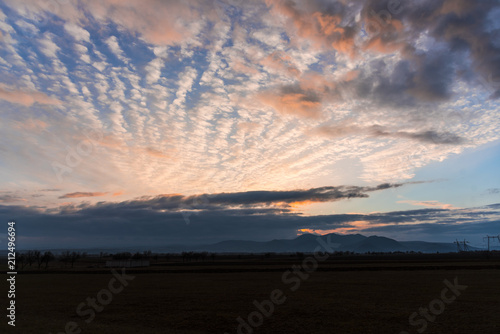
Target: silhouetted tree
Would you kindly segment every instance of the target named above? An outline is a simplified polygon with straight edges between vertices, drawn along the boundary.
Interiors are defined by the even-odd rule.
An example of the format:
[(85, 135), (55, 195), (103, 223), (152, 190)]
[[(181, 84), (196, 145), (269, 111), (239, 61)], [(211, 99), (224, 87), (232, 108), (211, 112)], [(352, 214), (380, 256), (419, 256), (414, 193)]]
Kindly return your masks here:
[(59, 261), (63, 262), (65, 267), (71, 260), (71, 252), (69, 251), (64, 251), (60, 254), (59, 258)]
[(15, 252), (16, 264), (16, 269), (23, 269), (25, 265), (26, 261), (26, 256), (22, 253)]
[(80, 258), (81, 258), (81, 254), (78, 252), (73, 251), (71, 254), (71, 265), (72, 269), (74, 267), (74, 263)]
[(48, 263), (53, 260), (55, 259), (55, 257), (52, 252), (48, 251), (45, 251), (42, 257), (42, 262), (45, 263), (45, 269), (49, 268), (48, 267)]
[(183, 261), (184, 262), (191, 262), (191, 260), (192, 260), (194, 256), (194, 252), (190, 251), (192, 252), (183, 252), (181, 253)]
[(42, 256), (40, 251), (36, 250), (34, 251), (33, 252), (33, 256), (38, 265), (38, 268), (39, 270), (42, 263)]
[(31, 268), (32, 265), (35, 261), (34, 251), (33, 250), (29, 250), (26, 255), (26, 260)]

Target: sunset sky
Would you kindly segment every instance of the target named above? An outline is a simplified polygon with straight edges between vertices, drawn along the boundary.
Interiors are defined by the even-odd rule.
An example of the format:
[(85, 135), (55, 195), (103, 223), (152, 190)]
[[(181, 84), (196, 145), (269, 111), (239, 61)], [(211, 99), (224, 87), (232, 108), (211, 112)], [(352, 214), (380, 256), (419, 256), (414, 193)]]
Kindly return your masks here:
[[(18, 222), (18, 248), (102, 247), (210, 243), (230, 239), (263, 240), (294, 237), (302, 233), (356, 233), (387, 236), (395, 239), (452, 242), (457, 238), (470, 240), (473, 246), (484, 247), (483, 236), (500, 234), (500, 3), (496, 0), (410, 0), (266, 1), (217, 0), (197, 1), (147, 0), (0, 0), (0, 219)], [(0, 240), (5, 244), (6, 228), (0, 232)]]

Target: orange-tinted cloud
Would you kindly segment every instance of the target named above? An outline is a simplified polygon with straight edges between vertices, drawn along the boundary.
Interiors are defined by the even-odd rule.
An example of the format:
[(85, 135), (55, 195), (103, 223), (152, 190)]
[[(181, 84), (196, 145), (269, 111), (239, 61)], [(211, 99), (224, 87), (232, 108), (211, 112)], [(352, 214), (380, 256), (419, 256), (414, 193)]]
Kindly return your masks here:
[(312, 94), (307, 94), (307, 92), (266, 92), (258, 95), (258, 99), (263, 103), (273, 108), (280, 113), (309, 118), (318, 118), (321, 113), (321, 104), (318, 98)]
[(401, 203), (410, 204), (416, 206), (422, 206), (432, 208), (436, 208), (448, 210), (459, 209), (461, 208), (457, 207), (456, 207), (451, 204), (441, 203), (438, 201), (433, 201), (435, 200), (429, 201), (419, 201), (409, 200), (405, 200), (403, 201), (399, 201), (396, 203)]
[(26, 130), (33, 132), (43, 130), (48, 127), (47, 123), (41, 120), (33, 119), (27, 119), (27, 120), (20, 122), (17, 123), (16, 128)]
[(246, 74), (257, 74), (259, 71), (257, 69), (250, 67), (246, 65), (242, 62), (238, 60), (234, 61), (233, 61), (231, 65), (231, 69), (234, 71)]
[(172, 156), (162, 151), (150, 147), (146, 147), (144, 150), (145, 152), (151, 156), (158, 158), (169, 158)]
[(75, 193), (70, 193), (63, 195), (59, 197), (60, 199), (69, 198), (73, 198), (92, 197), (97, 197), (104, 196), (108, 194), (107, 192), (73, 192)]
[(0, 86), (0, 98), (9, 102), (23, 105), (28, 107), (36, 103), (50, 105), (60, 105), (62, 102), (56, 99), (50, 97), (45, 94), (40, 92), (30, 91), (24, 91), (15, 89), (11, 90)]
[(378, 36), (371, 39), (365, 44), (364, 49), (367, 50), (375, 51), (381, 53), (390, 54), (402, 49), (406, 46), (406, 43), (401, 41), (384, 41), (382, 37)]
[(291, 57), (283, 52), (279, 51), (275, 51), (262, 59), (260, 63), (264, 68), (272, 71), (273, 72), (282, 73), (286, 73), (291, 76), (295, 77), (299, 76), (301, 72), (293, 65), (293, 61)]
[(354, 70), (350, 71), (344, 76), (343, 81), (347, 82), (351, 81), (355, 79), (359, 76), (360, 72), (359, 70)]
[(305, 90), (314, 91), (318, 94), (322, 94), (330, 92), (335, 89), (336, 86), (335, 83), (328, 80), (322, 75), (316, 72), (310, 72), (304, 74), (300, 79), (299, 84), (301, 89)]
[(116, 192), (111, 195), (114, 197), (120, 196), (125, 194), (125, 191), (121, 190), (121, 191)]
[(294, 209), (299, 209), (305, 206), (317, 203), (321, 203), (323, 201), (308, 200), (304, 200), (306, 201), (298, 201), (289, 203), (289, 206), (293, 208)]
[(287, 17), (292, 23), (299, 37), (311, 40), (316, 47), (321, 48), (325, 47), (329, 48), (333, 48), (339, 52), (353, 56), (356, 54), (355, 41), (354, 39), (356, 30), (355, 27), (346, 26), (342, 26), (342, 17), (339, 15), (335, 15), (324, 13), (318, 10), (308, 11), (298, 9), (295, 3), (291, 1), (277, 0), (266, 0), (266, 4), (270, 7), (272, 12)]

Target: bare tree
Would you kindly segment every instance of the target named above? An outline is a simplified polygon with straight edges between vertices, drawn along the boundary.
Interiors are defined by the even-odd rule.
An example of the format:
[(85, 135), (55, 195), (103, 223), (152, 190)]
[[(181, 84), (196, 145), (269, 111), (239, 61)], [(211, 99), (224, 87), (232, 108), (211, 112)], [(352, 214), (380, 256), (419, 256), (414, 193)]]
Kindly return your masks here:
[(55, 259), (55, 257), (52, 252), (48, 251), (46, 251), (41, 258), (42, 258), (42, 262), (45, 263), (45, 269), (49, 268), (48, 267), (48, 263), (53, 260)]
[(40, 269), (42, 262), (42, 255), (40, 251), (36, 250), (34, 251), (33, 252), (33, 256), (38, 265), (38, 269)]
[(16, 264), (16, 269), (23, 269), (26, 264), (26, 256), (22, 253), (15, 252)]
[(34, 252), (33, 250), (29, 250), (26, 255), (26, 260), (31, 268), (32, 265), (35, 261), (35, 257)]
[(72, 269), (74, 267), (74, 263), (81, 257), (81, 254), (78, 252), (73, 251), (71, 254), (71, 265)]
[(59, 260), (64, 263), (65, 268), (66, 266), (71, 259), (71, 252), (69, 251), (63, 251), (59, 257)]

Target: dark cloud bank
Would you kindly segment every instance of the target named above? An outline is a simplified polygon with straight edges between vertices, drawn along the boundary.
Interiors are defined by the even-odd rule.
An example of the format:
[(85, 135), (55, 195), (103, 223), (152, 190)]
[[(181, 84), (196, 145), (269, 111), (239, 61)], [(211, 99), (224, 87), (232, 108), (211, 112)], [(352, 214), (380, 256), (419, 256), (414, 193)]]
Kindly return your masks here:
[[(259, 191), (232, 193), (206, 194), (193, 196), (165, 195), (154, 197), (146, 197), (120, 203), (102, 202), (93, 205), (86, 203), (66, 207), (57, 211), (34, 207), (0, 205), (0, 218), (5, 221), (17, 220), (18, 249), (39, 247), (54, 248), (75, 247), (84, 248), (103, 247), (164, 246), (176, 244), (204, 244), (227, 240), (239, 239), (264, 241), (276, 238), (294, 238), (300, 229), (325, 230), (340, 228), (352, 228), (361, 220), (366, 225), (362, 233), (383, 235), (404, 240), (413, 240), (419, 237), (425, 241), (451, 242), (456, 237), (492, 233), (500, 221), (500, 204), (471, 209), (427, 209), (368, 214), (341, 214), (318, 216), (305, 216), (292, 210), (289, 204), (306, 201), (321, 202), (368, 197), (366, 193), (403, 186), (403, 184), (382, 184), (375, 187), (327, 187), (290, 191)], [(352, 230), (354, 234), (360, 231)]]

